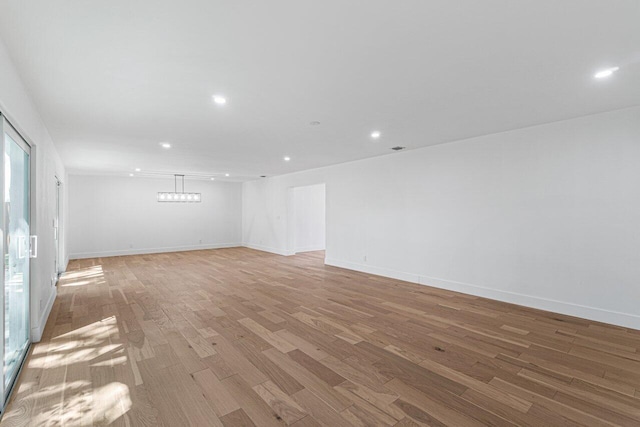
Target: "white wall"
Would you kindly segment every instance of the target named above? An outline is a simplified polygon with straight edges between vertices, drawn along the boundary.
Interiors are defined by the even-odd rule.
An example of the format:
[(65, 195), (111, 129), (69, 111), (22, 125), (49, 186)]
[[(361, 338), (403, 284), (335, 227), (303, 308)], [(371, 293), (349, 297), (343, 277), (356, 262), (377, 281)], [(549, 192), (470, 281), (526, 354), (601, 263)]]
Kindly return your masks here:
[(286, 255), (288, 238), (287, 193), (291, 187), (326, 182), (327, 233), (326, 264), (363, 271), (640, 329), (640, 137), (640, 107), (616, 111), (424, 148), (310, 171), (247, 182), (243, 192), (243, 242), (248, 246)]
[[(32, 146), (32, 156), (35, 160), (35, 182), (32, 182), (32, 201), (35, 205), (36, 215), (31, 218), (31, 232), (39, 236), (39, 253), (37, 259), (32, 260), (31, 273), (31, 333), (33, 341), (39, 341), (56, 294), (56, 289), (52, 284), (52, 279), (56, 277), (55, 264), (55, 250), (53, 220), (55, 216), (56, 196), (54, 189), (54, 176), (65, 182), (66, 178), (65, 169), (52, 142), (51, 138), (17, 72), (13, 65), (4, 45), (0, 39), (0, 111), (8, 117), (11, 122)], [(63, 228), (62, 243), (63, 252), (60, 257), (66, 261), (66, 217), (61, 220)]]
[(301, 252), (323, 250), (325, 249), (325, 184), (297, 187), (293, 188), (294, 226), (294, 252)]
[(185, 191), (202, 193), (202, 203), (159, 203), (156, 196), (158, 191), (173, 191), (174, 179), (156, 178), (70, 175), (69, 183), (70, 253), (71, 258), (82, 258), (237, 246), (241, 246), (241, 196), (242, 184), (216, 181), (186, 180)]

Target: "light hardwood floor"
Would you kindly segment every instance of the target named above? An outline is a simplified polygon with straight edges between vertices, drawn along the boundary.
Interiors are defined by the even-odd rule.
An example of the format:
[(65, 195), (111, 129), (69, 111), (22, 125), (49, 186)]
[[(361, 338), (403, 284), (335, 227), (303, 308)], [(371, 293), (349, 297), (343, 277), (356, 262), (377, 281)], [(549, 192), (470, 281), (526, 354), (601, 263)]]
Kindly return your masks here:
[(640, 426), (640, 332), (322, 265), (323, 252), (284, 257), (243, 248), (228, 249), (73, 261), (63, 278), (42, 342), (34, 346), (1, 426), (90, 425), (159, 426), (256, 426), (427, 425), (476, 426), (495, 425)]

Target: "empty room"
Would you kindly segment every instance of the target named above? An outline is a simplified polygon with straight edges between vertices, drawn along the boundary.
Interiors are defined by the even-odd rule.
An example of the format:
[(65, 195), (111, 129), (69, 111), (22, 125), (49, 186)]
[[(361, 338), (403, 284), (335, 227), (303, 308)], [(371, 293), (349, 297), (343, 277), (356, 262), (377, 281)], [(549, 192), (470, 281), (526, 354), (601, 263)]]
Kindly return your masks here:
[(174, 0), (0, 0), (0, 173), (4, 202), (0, 215), (4, 275), (0, 275), (3, 377), (0, 383), (0, 427), (91, 426), (296, 426), (640, 426), (640, 2), (636, 0), (274, 0), (270, 1)]

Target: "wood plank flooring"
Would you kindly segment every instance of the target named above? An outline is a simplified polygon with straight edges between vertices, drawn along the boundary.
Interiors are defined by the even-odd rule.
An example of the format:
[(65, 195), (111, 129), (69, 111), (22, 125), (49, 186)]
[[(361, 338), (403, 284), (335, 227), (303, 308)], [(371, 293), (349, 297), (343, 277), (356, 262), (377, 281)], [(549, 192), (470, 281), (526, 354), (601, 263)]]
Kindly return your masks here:
[(323, 265), (323, 252), (284, 257), (243, 248), (226, 249), (73, 261), (59, 284), (59, 292), (41, 343), (34, 346), (1, 426), (75, 426), (98, 425), (149, 426), (432, 426), (547, 426), (640, 426), (640, 332)]

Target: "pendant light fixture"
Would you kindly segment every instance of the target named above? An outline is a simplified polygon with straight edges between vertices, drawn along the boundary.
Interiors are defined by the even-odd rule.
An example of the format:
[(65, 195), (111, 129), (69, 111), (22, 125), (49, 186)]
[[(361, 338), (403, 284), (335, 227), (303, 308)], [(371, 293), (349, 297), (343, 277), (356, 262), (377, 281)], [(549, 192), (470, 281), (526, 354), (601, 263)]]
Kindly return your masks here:
[[(158, 202), (167, 202), (190, 203), (197, 203), (201, 202), (201, 193), (186, 193), (184, 190), (184, 182), (185, 176), (176, 174), (174, 176), (174, 192), (157, 192), (157, 198)], [(182, 191), (178, 193), (177, 186), (177, 181), (179, 177), (182, 182)]]

